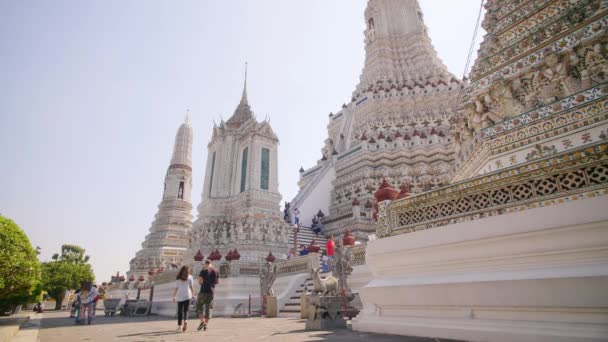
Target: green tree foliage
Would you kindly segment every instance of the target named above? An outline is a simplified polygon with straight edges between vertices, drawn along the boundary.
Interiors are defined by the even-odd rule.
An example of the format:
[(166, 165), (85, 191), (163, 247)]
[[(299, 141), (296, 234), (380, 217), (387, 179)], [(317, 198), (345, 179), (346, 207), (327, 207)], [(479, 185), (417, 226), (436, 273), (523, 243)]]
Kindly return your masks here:
[(0, 307), (9, 308), (15, 305), (22, 304), (33, 301), (41, 293), (40, 284), (40, 264), (37, 258), (36, 253), (25, 233), (10, 219), (0, 216)]
[(61, 255), (55, 254), (50, 262), (43, 263), (42, 268), (42, 288), (52, 297), (56, 299), (56, 309), (60, 309), (63, 298), (65, 294), (66, 290), (79, 288), (83, 280), (94, 281), (94, 276), (92, 268), (88, 263), (89, 257), (85, 255), (85, 249), (79, 246), (71, 245), (63, 245)]

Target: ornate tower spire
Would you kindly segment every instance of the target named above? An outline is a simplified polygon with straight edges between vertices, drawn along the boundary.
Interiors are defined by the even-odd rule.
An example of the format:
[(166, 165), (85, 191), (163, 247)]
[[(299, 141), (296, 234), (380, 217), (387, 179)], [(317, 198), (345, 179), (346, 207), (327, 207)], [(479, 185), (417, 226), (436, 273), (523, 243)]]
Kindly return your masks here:
[(233, 128), (237, 128), (241, 126), (245, 122), (252, 118), (253, 118), (253, 113), (248, 103), (247, 96), (247, 63), (246, 63), (244, 83), (243, 91), (241, 100), (235, 111), (231, 117), (227, 122), (228, 127)]
[(418, 84), (424, 86), (427, 81), (435, 83), (441, 80), (447, 83), (453, 77), (439, 58), (433, 47), (423, 20), (423, 16), (417, 0), (369, 0), (365, 13), (366, 26), (365, 35), (365, 42), (366, 58), (359, 84), (353, 95), (356, 96), (382, 83), (385, 88), (393, 86), (414, 87)]
[(171, 165), (178, 164), (186, 165), (191, 167), (192, 163), (191, 154), (192, 156), (192, 143), (193, 137), (192, 128), (190, 124), (187, 111), (183, 124), (179, 128), (175, 140), (174, 149), (171, 161)]
[(189, 241), (189, 236), (192, 225), (191, 205), (192, 171), (192, 149), (193, 133), (187, 113), (177, 132), (171, 160), (165, 176), (163, 195), (149, 233), (142, 244), (142, 248), (131, 261), (129, 275), (146, 275), (149, 269), (162, 267), (168, 269), (171, 264), (180, 265), (183, 261), (183, 256)]
[(248, 103), (247, 96), (247, 61), (245, 64), (245, 71), (244, 84), (242, 96), (241, 100), (241, 104), (244, 103)]

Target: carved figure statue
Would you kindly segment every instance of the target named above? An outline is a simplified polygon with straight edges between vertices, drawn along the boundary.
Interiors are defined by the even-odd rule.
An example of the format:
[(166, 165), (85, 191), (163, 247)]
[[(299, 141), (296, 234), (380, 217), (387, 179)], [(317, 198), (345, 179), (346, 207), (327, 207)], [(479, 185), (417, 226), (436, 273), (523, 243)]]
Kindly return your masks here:
[(269, 261), (262, 269), (260, 275), (260, 284), (262, 296), (274, 296), (274, 291), (272, 286), (277, 277), (276, 270), (276, 265), (273, 266)]
[(313, 293), (321, 293), (321, 295), (334, 295), (334, 296), (338, 294), (338, 281), (335, 277), (331, 276), (326, 277), (325, 279), (321, 279), (319, 274), (320, 268), (313, 268), (312, 271), (313, 287), (314, 285)]
[(558, 54), (551, 54), (545, 58), (545, 67), (542, 71), (542, 75), (550, 82), (542, 88), (541, 93), (542, 99), (545, 104), (555, 101), (558, 97), (570, 95), (579, 91), (580, 89), (580, 82), (569, 75), (569, 67), (567, 61), (560, 61)]
[(495, 100), (497, 104), (496, 110), (501, 113), (501, 118), (508, 117), (516, 116), (524, 112), (524, 106), (517, 100), (513, 94), (513, 90), (510, 83), (505, 80), (502, 80), (494, 85), (492, 89), (492, 96)]
[(347, 278), (351, 274), (353, 269), (351, 265), (353, 257), (351, 250), (340, 243), (339, 247), (335, 249), (335, 256), (332, 263), (332, 267), (333, 273), (337, 276), (339, 289), (348, 289), (348, 285)]
[[(581, 73), (581, 78), (587, 83), (591, 83), (591, 81), (598, 83), (605, 82), (608, 78), (608, 63), (606, 59), (602, 53), (602, 46), (600, 42), (594, 44), (592, 48), (588, 50), (585, 56), (585, 69)], [(589, 86), (592, 84), (588, 84)]]
[(464, 126), (468, 125), (468, 127), (472, 128), (474, 132), (477, 132), (484, 128), (488, 126), (488, 123), (484, 121), (488, 116), (483, 115), (478, 110), (479, 106), (473, 103), (467, 103), (464, 107), (467, 119), (467, 123), (463, 122), (462, 121), (460, 129), (464, 128)]

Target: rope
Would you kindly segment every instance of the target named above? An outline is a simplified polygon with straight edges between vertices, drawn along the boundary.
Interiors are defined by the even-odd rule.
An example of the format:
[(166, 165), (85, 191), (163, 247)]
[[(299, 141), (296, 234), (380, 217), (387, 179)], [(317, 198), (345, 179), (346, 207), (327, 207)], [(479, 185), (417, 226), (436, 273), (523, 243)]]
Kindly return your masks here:
[[(479, 30), (483, 11), (483, 6), (486, 0), (481, 0), (481, 2), (475, 27), (468, 54), (467, 59), (463, 73), (462, 77), (463, 81), (466, 76), (470, 66)], [(458, 106), (461, 102), (463, 93), (465, 88), (460, 87), (457, 94), (455, 98), (455, 105)]]
[(467, 59), (463, 73), (463, 78), (465, 77), (469, 69), (471, 61), (475, 46), (476, 40), (479, 30), (482, 15), (483, 11), (483, 7), (485, 0), (482, 0), (481, 3), (476, 23), (475, 28), (471, 42), (469, 51)]

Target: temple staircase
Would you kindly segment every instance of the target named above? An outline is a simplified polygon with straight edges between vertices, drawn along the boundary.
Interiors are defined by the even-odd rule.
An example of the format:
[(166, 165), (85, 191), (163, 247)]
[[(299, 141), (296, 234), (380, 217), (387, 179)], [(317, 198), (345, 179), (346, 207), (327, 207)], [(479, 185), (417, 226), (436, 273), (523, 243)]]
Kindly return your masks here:
[[(315, 235), (311, 228), (306, 226), (301, 225), (299, 231), (297, 235), (297, 246), (298, 246), (297, 250), (299, 253), (299, 246), (303, 244), (309, 246), (313, 239), (315, 238), (316, 244), (320, 246), (320, 252), (325, 251), (326, 247), (327, 238), (323, 235), (322, 231), (319, 235)], [(292, 231), (289, 240), (289, 246), (292, 247), (294, 246), (294, 235)]]
[[(301, 309), (300, 305), (301, 295), (305, 293), (306, 289), (309, 293), (314, 287), (312, 278), (306, 278), (299, 287), (296, 287), (294, 291), (290, 295), (283, 308), (279, 310), (279, 317), (300, 318), (301, 313)], [(332, 275), (332, 272), (321, 272), (320, 274), (322, 278)]]

